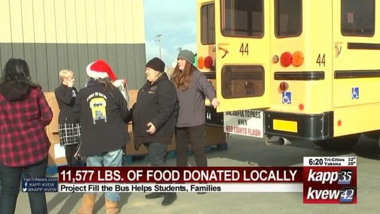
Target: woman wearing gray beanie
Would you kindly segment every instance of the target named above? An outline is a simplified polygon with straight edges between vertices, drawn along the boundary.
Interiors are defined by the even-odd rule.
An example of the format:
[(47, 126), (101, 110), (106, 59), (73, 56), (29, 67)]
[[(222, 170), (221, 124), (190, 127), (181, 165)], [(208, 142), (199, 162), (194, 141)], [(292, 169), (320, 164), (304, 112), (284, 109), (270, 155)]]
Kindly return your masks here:
[(176, 86), (180, 107), (178, 119), (176, 127), (176, 142), (177, 162), (177, 166), (187, 166), (187, 153), (188, 143), (191, 144), (197, 166), (203, 167), (207, 167), (207, 156), (204, 148), (205, 118), (205, 98), (207, 97), (215, 108), (219, 105), (214, 88), (203, 73), (197, 70), (197, 68), (193, 66), (194, 60), (194, 54), (188, 50), (183, 50), (178, 54), (177, 61), (177, 65), (174, 70), (172, 76), (172, 80)]

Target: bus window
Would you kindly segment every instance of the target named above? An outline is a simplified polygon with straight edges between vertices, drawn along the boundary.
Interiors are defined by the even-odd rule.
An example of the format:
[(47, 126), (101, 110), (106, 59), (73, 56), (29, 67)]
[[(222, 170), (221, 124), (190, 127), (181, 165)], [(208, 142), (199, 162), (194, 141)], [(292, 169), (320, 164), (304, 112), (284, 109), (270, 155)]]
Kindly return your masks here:
[(201, 41), (202, 45), (208, 45), (215, 44), (215, 35), (214, 8), (214, 4), (208, 4), (201, 7)]
[(251, 37), (262, 38), (264, 33), (263, 24), (264, 19), (263, 8), (263, 0), (221, 0), (221, 18), (222, 22), (221, 25), (222, 35), (226, 36), (235, 37)]
[(260, 66), (224, 66), (222, 69), (222, 96), (227, 99), (228, 98), (235, 98), (254, 97), (258, 97), (264, 95), (264, 85), (265, 81), (264, 76), (264, 68)]
[(362, 1), (354, 0), (341, 0), (341, 7), (342, 5), (341, 14), (341, 32), (343, 36), (373, 36), (375, 29), (374, 23), (375, 17), (375, 0), (360, 0)]
[(302, 34), (302, 4), (301, 0), (275, 0), (275, 32), (277, 37), (296, 37)]

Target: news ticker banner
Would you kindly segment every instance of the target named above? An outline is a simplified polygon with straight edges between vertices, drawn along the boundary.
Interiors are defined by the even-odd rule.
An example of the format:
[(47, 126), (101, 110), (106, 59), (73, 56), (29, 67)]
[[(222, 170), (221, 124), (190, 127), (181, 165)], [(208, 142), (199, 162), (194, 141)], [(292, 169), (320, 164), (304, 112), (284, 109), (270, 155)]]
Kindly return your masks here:
[(304, 157), (304, 167), (183, 167), (67, 167), (59, 167), (58, 177), (40, 178), (23, 178), (22, 192), (142, 192), (303, 192), (303, 203), (325, 204), (330, 203), (339, 203), (352, 204), (357, 203), (357, 197), (356, 188), (357, 182), (356, 157)]

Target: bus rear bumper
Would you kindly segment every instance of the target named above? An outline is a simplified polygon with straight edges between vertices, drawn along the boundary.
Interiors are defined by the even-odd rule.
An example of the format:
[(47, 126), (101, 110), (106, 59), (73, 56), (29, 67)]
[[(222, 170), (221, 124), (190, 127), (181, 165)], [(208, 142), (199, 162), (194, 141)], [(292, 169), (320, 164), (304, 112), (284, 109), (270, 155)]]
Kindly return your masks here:
[(331, 138), (334, 136), (333, 130), (334, 124), (333, 112), (326, 112), (319, 114), (303, 114), (285, 113), (270, 111), (265, 111), (265, 134), (270, 137), (271, 136), (278, 136), (288, 138), (297, 138), (307, 140), (316, 141)]

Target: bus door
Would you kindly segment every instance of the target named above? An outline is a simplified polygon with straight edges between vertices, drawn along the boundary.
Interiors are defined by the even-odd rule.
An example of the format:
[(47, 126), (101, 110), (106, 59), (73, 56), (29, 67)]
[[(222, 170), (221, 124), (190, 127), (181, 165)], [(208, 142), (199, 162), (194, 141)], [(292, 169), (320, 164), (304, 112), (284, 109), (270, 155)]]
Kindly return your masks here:
[(270, 104), (270, 43), (269, 12), (269, 5), (270, 1), (262, 0), (215, 0), (215, 37), (217, 93), (217, 97), (221, 104), (217, 109), (218, 112), (268, 108)]
[(341, 136), (349, 134), (366, 132), (379, 129), (378, 123), (371, 122), (380, 120), (379, 114), (372, 114), (380, 108), (373, 103), (380, 103), (380, 89), (379, 85), (380, 81), (380, 68), (379, 56), (380, 46), (378, 33), (379, 29), (374, 28), (378, 25), (378, 14), (374, 14), (379, 7), (379, 1), (373, 0), (363, 0), (359, 1), (351, 0), (343, 0), (339, 1), (333, 1), (333, 9), (335, 12), (333, 15), (333, 46), (335, 53), (333, 65), (333, 101), (335, 125), (334, 136)]
[(334, 55), (333, 70), (334, 74), (333, 83), (333, 105), (335, 108), (369, 103), (380, 102), (380, 96), (374, 96), (371, 94), (380, 94), (380, 89), (378, 86), (379, 81), (374, 81), (374, 78), (380, 78), (379, 68), (380, 64), (378, 59), (380, 47), (378, 39), (375, 39), (375, 16), (375, 7), (379, 8), (375, 0), (364, 0), (360, 1), (352, 0), (343, 0), (341, 1), (333, 1), (333, 27)]

